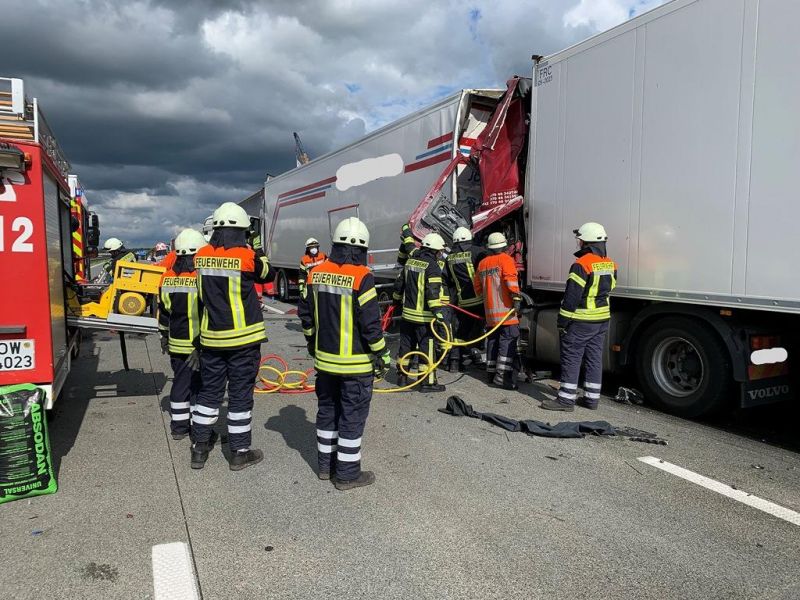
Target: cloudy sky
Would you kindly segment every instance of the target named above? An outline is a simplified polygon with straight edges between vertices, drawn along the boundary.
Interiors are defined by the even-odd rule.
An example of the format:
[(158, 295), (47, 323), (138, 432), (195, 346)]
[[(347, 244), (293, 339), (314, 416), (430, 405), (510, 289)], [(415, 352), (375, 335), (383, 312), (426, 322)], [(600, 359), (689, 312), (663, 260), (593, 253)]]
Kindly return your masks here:
[(116, 235), (133, 247), (170, 239), (182, 227), (199, 224), (222, 201), (242, 199), (259, 188), (266, 173), (278, 174), (294, 166), (293, 131), (298, 131), (312, 158), (343, 145), (367, 132), (463, 87), (498, 87), (513, 74), (530, 75), (530, 54), (549, 54), (658, 5), (662, 0), (383, 0), (117, 0), (4, 0), (0, 30), (1, 76), (24, 78), (28, 94), (38, 96), (50, 123), (84, 185), (90, 204), (100, 214), (103, 238)]

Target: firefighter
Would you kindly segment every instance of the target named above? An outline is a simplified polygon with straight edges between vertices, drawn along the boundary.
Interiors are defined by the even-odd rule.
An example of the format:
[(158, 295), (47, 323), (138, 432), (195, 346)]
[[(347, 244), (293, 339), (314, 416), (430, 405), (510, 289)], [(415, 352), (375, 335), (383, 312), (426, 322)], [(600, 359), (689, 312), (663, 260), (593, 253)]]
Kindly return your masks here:
[(316, 387), (318, 410), (316, 418), (319, 478), (325, 480), (334, 477), (334, 483), (338, 490), (347, 490), (372, 484), (376, 480), (373, 472), (361, 470), (361, 452), (362, 438), (371, 401), (374, 376), (383, 377), (390, 367), (390, 355), (383, 336), (380, 312), (373, 276), (367, 265), (369, 234), (366, 226), (356, 217), (349, 217), (338, 224), (332, 238), (333, 246), (329, 259), (311, 270), (304, 296), (299, 304), (299, 314), (309, 353), (314, 359), (317, 372)]
[[(417, 349), (426, 354), (430, 363), (435, 362), (435, 341), (429, 323), (435, 318), (441, 325), (446, 322), (441, 299), (442, 275), (437, 256), (444, 250), (444, 240), (438, 233), (430, 233), (423, 238), (420, 248), (412, 253), (395, 282), (393, 297), (394, 302), (402, 307), (397, 371), (398, 383), (401, 387), (410, 384), (410, 378), (403, 374), (402, 368), (408, 370), (409, 364), (401, 358), (411, 350)], [(437, 383), (435, 368), (429, 374), (419, 389), (423, 392), (440, 392), (445, 390), (445, 386)]]
[(113, 278), (115, 270), (116, 263), (120, 261), (131, 262), (136, 262), (136, 258), (134, 253), (128, 250), (120, 239), (113, 237), (106, 240), (103, 248), (109, 252), (111, 260), (106, 262), (103, 266), (105, 271)]
[(617, 264), (607, 256), (606, 246), (607, 234), (602, 224), (587, 222), (573, 232), (578, 240), (579, 250), (574, 254), (576, 260), (570, 269), (557, 323), (560, 335), (560, 354), (561, 372), (559, 392), (555, 400), (545, 399), (540, 407), (548, 410), (573, 411), (577, 400), (579, 377), (582, 363), (584, 367), (584, 397), (578, 404), (593, 410), (598, 408), (602, 379), (602, 357), (610, 316), (610, 293), (616, 286)]
[(186, 228), (175, 239), (175, 262), (162, 276), (159, 298), (159, 324), (162, 352), (168, 352), (173, 372), (173, 380), (170, 397), (171, 433), (174, 440), (181, 440), (190, 434), (191, 411), (194, 407), (201, 380), (199, 371), (200, 363), (197, 341), (200, 326), (194, 255), (207, 244), (201, 232)]
[(517, 346), (519, 335), (519, 314), (521, 306), (521, 297), (516, 266), (514, 261), (505, 251), (509, 245), (503, 233), (495, 232), (488, 235), (487, 246), (490, 254), (480, 261), (474, 281), (475, 294), (482, 295), (487, 327), (491, 328), (497, 325), (511, 309), (516, 313), (510, 317), (487, 339), (487, 373), (489, 383), (510, 390), (517, 389), (516, 374), (520, 367)]
[(300, 266), (300, 271), (298, 281), (298, 285), (300, 297), (303, 297), (306, 280), (310, 271), (315, 267), (323, 263), (328, 258), (320, 249), (320, 243), (313, 237), (305, 241), (305, 254), (301, 257)]
[[(475, 291), (474, 280), (478, 264), (485, 254), (473, 248), (471, 231), (464, 227), (458, 227), (453, 234), (453, 246), (447, 258), (446, 267), (453, 290), (453, 295), (457, 306), (479, 317), (475, 318), (460, 313), (454, 316), (456, 325), (455, 341), (463, 342), (479, 337), (483, 331), (484, 318), (483, 309), (483, 298)], [(449, 357), (449, 371), (466, 371), (465, 360), (468, 349), (454, 346)], [(478, 349), (474, 348), (473, 356), (479, 355)]]
[(213, 214), (213, 232), (209, 244), (198, 251), (194, 260), (202, 306), (199, 342), (201, 346), (200, 365), (203, 385), (192, 413), (193, 442), (191, 456), (191, 467), (199, 470), (203, 467), (215, 438), (212, 434), (212, 427), (216, 422), (227, 384), (228, 392), (227, 430), (231, 455), (230, 468), (237, 471), (263, 460), (262, 450), (251, 449), (251, 424), (254, 382), (258, 372), (261, 354), (260, 345), (267, 340), (264, 322), (254, 285), (272, 279), (269, 264), (260, 247), (250, 248), (247, 244), (247, 233), (250, 222), (245, 210), (233, 202), (225, 202)]
[(400, 235), (401, 241), (399, 249), (398, 248), (397, 263), (403, 267), (408, 259), (417, 248), (416, 241), (414, 237), (409, 223), (404, 223), (401, 229)]

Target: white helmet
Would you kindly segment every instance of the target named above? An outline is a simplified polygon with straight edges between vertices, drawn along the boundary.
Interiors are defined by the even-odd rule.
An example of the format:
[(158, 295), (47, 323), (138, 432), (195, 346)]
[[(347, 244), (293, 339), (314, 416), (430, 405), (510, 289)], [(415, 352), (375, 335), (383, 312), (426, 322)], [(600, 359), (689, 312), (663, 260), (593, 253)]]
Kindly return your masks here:
[(580, 228), (573, 231), (577, 238), (585, 242), (602, 242), (607, 241), (607, 235), (605, 229), (601, 224), (593, 222), (588, 222), (583, 224)]
[(107, 239), (104, 245), (104, 248), (109, 251), (115, 251), (119, 249), (123, 246), (123, 242), (117, 238), (114, 237)]
[(314, 246), (318, 246), (320, 245), (318, 240), (312, 237), (313, 238), (308, 238), (305, 243), (305, 247)]
[(487, 244), (487, 248), (492, 249), (500, 249), (505, 248), (508, 244), (507, 240), (503, 233), (497, 232), (493, 232), (488, 237)]
[(193, 229), (183, 229), (174, 240), (175, 251), (177, 255), (184, 255), (195, 254), (199, 249), (207, 244), (207, 243), (203, 234)]
[(434, 250), (440, 251), (445, 248), (445, 244), (444, 240), (440, 234), (436, 233), (429, 233), (422, 239), (421, 244), (424, 247), (430, 248)]
[(250, 220), (245, 210), (240, 206), (232, 202), (225, 202), (218, 208), (214, 212), (212, 216), (213, 224), (214, 228), (227, 227), (246, 229), (250, 227)]
[(458, 227), (453, 234), (453, 242), (456, 243), (470, 241), (474, 238), (473, 237), (471, 231), (465, 227)]
[(366, 248), (369, 246), (369, 232), (365, 224), (356, 217), (349, 217), (340, 222), (335, 229), (332, 238), (332, 242)]

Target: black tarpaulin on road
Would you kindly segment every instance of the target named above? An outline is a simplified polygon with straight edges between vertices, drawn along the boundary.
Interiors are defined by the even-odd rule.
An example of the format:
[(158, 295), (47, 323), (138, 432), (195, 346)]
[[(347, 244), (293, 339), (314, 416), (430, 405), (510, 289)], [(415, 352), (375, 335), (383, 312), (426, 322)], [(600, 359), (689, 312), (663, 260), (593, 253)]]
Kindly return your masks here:
[(479, 419), (512, 432), (523, 432), (529, 435), (553, 438), (582, 438), (588, 434), (609, 436), (616, 435), (616, 430), (609, 422), (601, 421), (560, 422), (553, 425), (542, 421), (534, 420), (517, 420), (492, 413), (481, 413), (476, 411), (459, 396), (449, 396), (446, 406), (438, 411), (453, 416), (466, 416)]

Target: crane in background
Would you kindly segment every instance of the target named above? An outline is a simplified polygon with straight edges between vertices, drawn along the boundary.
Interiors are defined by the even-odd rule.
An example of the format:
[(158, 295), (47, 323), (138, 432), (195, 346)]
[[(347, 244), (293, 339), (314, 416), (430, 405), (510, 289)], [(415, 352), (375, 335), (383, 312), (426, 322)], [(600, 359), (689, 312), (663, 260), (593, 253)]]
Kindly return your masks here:
[(310, 161), (310, 157), (305, 151), (299, 136), (297, 132), (293, 132), (295, 142), (296, 160), (296, 166), (299, 167), (306, 164)]

